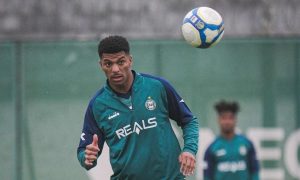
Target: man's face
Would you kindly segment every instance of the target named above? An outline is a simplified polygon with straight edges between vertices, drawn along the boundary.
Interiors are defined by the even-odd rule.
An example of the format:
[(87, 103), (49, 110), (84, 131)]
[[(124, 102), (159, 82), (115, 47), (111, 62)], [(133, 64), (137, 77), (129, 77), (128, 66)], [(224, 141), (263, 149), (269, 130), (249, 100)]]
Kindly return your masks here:
[(220, 113), (218, 117), (220, 129), (222, 133), (227, 134), (233, 133), (235, 128), (236, 122), (236, 118), (235, 114), (229, 111), (228, 112), (224, 112)]
[(111, 86), (125, 86), (129, 85), (126, 83), (130, 83), (130, 79), (132, 72), (131, 73), (132, 65), (132, 57), (128, 54), (127, 54), (123, 51), (120, 52), (111, 54), (105, 53), (103, 53), (100, 61), (100, 65), (106, 76)]

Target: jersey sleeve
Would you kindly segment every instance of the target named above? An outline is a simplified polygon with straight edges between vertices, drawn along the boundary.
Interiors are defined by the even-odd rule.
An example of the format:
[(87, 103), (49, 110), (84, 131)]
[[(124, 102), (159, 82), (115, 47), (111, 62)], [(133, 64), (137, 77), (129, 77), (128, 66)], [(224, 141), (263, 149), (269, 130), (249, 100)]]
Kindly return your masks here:
[(96, 166), (97, 162), (95, 160), (92, 166), (86, 166), (84, 162), (85, 160), (85, 150), (86, 146), (92, 143), (94, 133), (95, 134), (97, 134), (98, 138), (98, 146), (100, 150), (97, 156), (98, 156), (98, 158), (102, 151), (105, 139), (104, 135), (100, 129), (99, 129), (95, 119), (94, 116), (92, 108), (92, 103), (90, 103), (86, 111), (85, 117), (84, 118), (84, 122), (82, 132), (80, 139), (79, 145), (77, 149), (77, 157), (82, 167), (83, 167), (88, 170)]
[(214, 157), (210, 149), (210, 146), (206, 151), (204, 157), (204, 180), (213, 180), (215, 166), (215, 162)]
[(166, 91), (169, 116), (169, 117), (177, 122), (178, 125), (182, 127), (183, 133), (184, 144), (183, 151), (186, 151), (196, 155), (198, 148), (199, 130), (199, 126), (198, 119), (194, 116), (184, 101), (169, 82), (163, 79), (161, 79)]
[(247, 159), (248, 157), (248, 164), (250, 176), (251, 176), (251, 180), (259, 180), (259, 163), (256, 156), (256, 152), (254, 147), (251, 141), (249, 141), (250, 144), (248, 156)]

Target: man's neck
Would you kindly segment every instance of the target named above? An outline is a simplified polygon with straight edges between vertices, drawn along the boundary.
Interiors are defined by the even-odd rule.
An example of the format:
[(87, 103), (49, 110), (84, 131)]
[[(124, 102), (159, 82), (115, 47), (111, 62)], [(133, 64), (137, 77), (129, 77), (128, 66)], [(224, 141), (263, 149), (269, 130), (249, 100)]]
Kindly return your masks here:
[(227, 133), (223, 133), (222, 131), (221, 135), (222, 137), (228, 140), (230, 140), (235, 136), (235, 132)]
[(131, 88), (132, 83), (131, 81), (130, 86), (111, 86), (112, 89), (116, 92), (121, 94), (125, 94), (129, 92)]

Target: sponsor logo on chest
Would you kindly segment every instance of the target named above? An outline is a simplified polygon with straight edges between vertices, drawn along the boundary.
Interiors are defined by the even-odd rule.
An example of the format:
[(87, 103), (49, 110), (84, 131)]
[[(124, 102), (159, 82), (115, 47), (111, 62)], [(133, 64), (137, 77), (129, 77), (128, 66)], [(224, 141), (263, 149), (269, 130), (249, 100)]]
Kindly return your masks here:
[(218, 169), (218, 171), (223, 172), (231, 172), (242, 171), (246, 170), (246, 162), (243, 160), (239, 160), (241, 161), (231, 161), (233, 162), (228, 161), (219, 163), (217, 167)]
[(156, 117), (152, 117), (147, 120), (142, 120), (139, 122), (135, 122), (132, 124), (125, 125), (125, 126), (115, 131), (115, 132), (119, 139), (126, 137), (131, 134), (134, 133), (136, 133), (138, 135), (143, 131), (148, 129), (155, 128), (157, 125)]

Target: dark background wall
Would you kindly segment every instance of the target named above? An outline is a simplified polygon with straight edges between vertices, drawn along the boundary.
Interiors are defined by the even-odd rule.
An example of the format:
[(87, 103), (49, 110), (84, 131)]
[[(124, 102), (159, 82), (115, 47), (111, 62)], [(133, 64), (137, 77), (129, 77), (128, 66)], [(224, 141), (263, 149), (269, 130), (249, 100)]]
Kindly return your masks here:
[(97, 38), (105, 34), (121, 34), (136, 39), (181, 38), (181, 23), (184, 16), (189, 10), (199, 6), (208, 6), (214, 8), (222, 15), (225, 22), (225, 37), (281, 36), (300, 36), (300, 20), (300, 0), (204, 0), (200, 1), (192, 0), (153, 0), (149, 1), (141, 0), (112, 0), (114, 1), (103, 0), (0, 0), (0, 40), (23, 39), (76, 39), (80, 38), (93, 39)]

